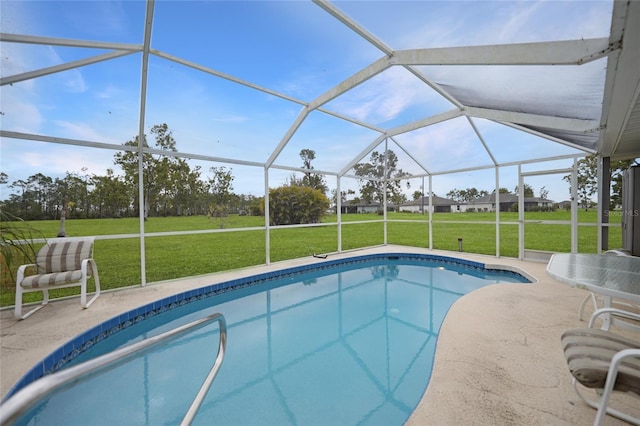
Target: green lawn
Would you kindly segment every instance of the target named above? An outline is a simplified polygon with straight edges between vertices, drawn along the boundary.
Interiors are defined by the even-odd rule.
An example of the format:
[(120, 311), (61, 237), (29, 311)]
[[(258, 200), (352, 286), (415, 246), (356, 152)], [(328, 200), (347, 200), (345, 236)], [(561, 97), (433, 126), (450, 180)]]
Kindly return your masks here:
[[(265, 264), (265, 230), (255, 230), (171, 236), (145, 236), (147, 282), (152, 282)], [(437, 249), (458, 251), (460, 237), (464, 251), (492, 255), (496, 253), (496, 228), (494, 223), (480, 224), (474, 222), (495, 221), (495, 213), (441, 213), (433, 215), (433, 247)], [(94, 256), (99, 268), (102, 289), (108, 289), (141, 284), (139, 236), (132, 237), (95, 241)], [(338, 227), (334, 225), (283, 229), (271, 229), (270, 236), (270, 261), (278, 261), (336, 251), (338, 243)], [(145, 224), (146, 233), (177, 231), (225, 230), (247, 227), (264, 227), (264, 218), (248, 216), (233, 216), (220, 220), (199, 216), (187, 217), (166, 217), (150, 218)], [(384, 244), (384, 226), (381, 215), (373, 214), (342, 215), (342, 250)], [(387, 228), (387, 243), (429, 248), (428, 215), (404, 213), (389, 213)], [(529, 223), (525, 224), (525, 248), (530, 249), (566, 252), (570, 251), (570, 226)], [(119, 219), (66, 220), (67, 236), (136, 234), (140, 231), (138, 218)], [(500, 217), (500, 256), (518, 257), (518, 226), (502, 222), (517, 222), (518, 213), (502, 213)], [(579, 252), (596, 252), (596, 226), (580, 226), (579, 235)], [(569, 221), (571, 216), (567, 211), (526, 213), (526, 220)], [(14, 296), (12, 285), (13, 281), (3, 269), (0, 302), (2, 306), (12, 305)], [(56, 236), (59, 225), (58, 221), (33, 221), (24, 223), (48, 237)], [(596, 224), (597, 217), (594, 211), (579, 211), (579, 222)], [(610, 230), (610, 247), (621, 247), (621, 232), (618, 227)], [(51, 297), (78, 293), (78, 289), (65, 289), (52, 292)], [(30, 293), (24, 296), (29, 301), (39, 300), (40, 293)], [(335, 214), (324, 218), (323, 222), (328, 224), (337, 221)]]

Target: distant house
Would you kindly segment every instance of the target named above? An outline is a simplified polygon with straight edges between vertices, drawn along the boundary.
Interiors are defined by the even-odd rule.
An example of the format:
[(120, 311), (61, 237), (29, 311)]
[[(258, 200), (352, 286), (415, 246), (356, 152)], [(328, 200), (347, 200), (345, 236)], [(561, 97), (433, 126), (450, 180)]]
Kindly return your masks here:
[[(382, 210), (382, 205), (378, 203), (365, 203), (360, 201), (352, 200), (348, 200), (341, 203), (341, 214), (375, 213)], [(394, 207), (390, 205), (387, 206), (387, 211), (394, 211)]]
[[(495, 194), (490, 194), (468, 202), (461, 202), (437, 196), (432, 196), (432, 201), (433, 205), (431, 211), (436, 213), (447, 212), (494, 212), (496, 209)], [(352, 200), (342, 202), (341, 209), (342, 214), (371, 213), (376, 213), (382, 210), (382, 205), (377, 203), (364, 203), (360, 201)], [(429, 213), (429, 197), (427, 196), (400, 205), (398, 209), (400, 212), (423, 213)], [(525, 199), (525, 211), (531, 210), (535, 208), (541, 208), (550, 207), (554, 204), (552, 200), (536, 197), (529, 197)], [(506, 212), (511, 210), (512, 206), (518, 204), (518, 195), (507, 193), (500, 193), (500, 211)], [(388, 205), (386, 210), (391, 211), (395, 210), (392, 205)]]
[[(429, 196), (425, 197), (422, 197), (416, 200), (399, 205), (399, 212), (425, 213), (429, 213)], [(432, 198), (432, 212), (452, 212), (457, 210), (459, 203), (453, 200), (433, 195)]]
[[(496, 194), (494, 193), (479, 198), (468, 203), (463, 207), (464, 211), (489, 212), (496, 211)], [(551, 207), (554, 201), (538, 197), (528, 197), (524, 199), (524, 207), (525, 211), (531, 210), (535, 208), (540, 208)], [(505, 212), (510, 211), (513, 205), (518, 205), (519, 198), (518, 195), (509, 193), (499, 193), (500, 211)]]
[[(491, 212), (496, 211), (496, 194), (492, 193), (478, 198), (467, 203), (465, 210), (467, 211), (486, 212)], [(518, 203), (518, 196), (514, 194), (506, 193), (499, 194), (500, 210), (505, 212), (510, 210), (511, 206)]]
[(526, 198), (525, 201), (525, 205), (527, 202), (527, 200), (529, 200), (536, 203), (538, 207), (552, 207), (554, 203), (552, 200), (542, 198), (538, 197), (534, 197), (530, 198)]
[(558, 207), (561, 209), (565, 209), (567, 210), (571, 209), (572, 201), (570, 200), (564, 200), (558, 203)]

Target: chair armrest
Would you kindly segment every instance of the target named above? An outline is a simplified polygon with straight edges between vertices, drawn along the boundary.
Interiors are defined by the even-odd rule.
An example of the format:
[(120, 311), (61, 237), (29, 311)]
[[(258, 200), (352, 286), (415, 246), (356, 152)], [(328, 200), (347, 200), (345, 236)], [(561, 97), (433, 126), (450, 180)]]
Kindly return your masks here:
[(602, 308), (595, 311), (591, 316), (589, 323), (589, 328), (593, 328), (594, 322), (600, 315), (609, 314), (616, 316), (619, 316), (624, 318), (633, 320), (640, 321), (640, 314), (615, 308)]
[(19, 266), (18, 270), (23, 269), (25, 269), (29, 267), (37, 266), (37, 264), (33, 263), (35, 264), (26, 264), (20, 265), (20, 268)]
[(628, 358), (636, 358), (640, 359), (640, 348), (631, 348), (629, 349), (624, 349), (619, 351), (613, 355), (609, 368), (607, 378), (608, 382), (610, 377), (613, 382), (620, 367), (620, 364)]
[(37, 265), (35, 264), (22, 264), (24, 265), (20, 265), (17, 271), (16, 284), (17, 286), (21, 283), (24, 278), (26, 269), (29, 267), (37, 267)]
[(83, 272), (88, 271), (91, 266), (93, 266), (97, 265), (97, 264), (94, 258), (90, 257), (82, 259), (80, 268)]

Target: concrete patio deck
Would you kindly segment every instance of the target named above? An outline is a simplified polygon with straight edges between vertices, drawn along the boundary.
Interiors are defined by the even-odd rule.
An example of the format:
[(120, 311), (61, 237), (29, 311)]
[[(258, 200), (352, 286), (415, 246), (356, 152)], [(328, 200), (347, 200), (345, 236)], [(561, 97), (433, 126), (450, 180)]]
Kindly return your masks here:
[[(596, 412), (578, 398), (571, 385), (571, 378), (562, 353), (560, 336), (565, 329), (587, 325), (577, 319), (578, 306), (587, 293), (555, 281), (546, 275), (545, 264), (454, 252), (444, 252), (390, 245), (353, 252), (331, 255), (330, 259), (380, 252), (417, 252), (457, 257), (519, 269), (536, 279), (533, 285), (502, 284), (485, 287), (460, 298), (448, 312), (439, 336), (433, 373), (425, 395), (407, 424), (411, 426), (475, 424), (500, 425), (580, 425), (592, 423)], [(24, 321), (15, 321), (12, 310), (0, 311), (0, 387), (3, 398), (10, 389), (31, 367), (65, 342), (87, 329), (116, 315), (152, 301), (193, 288), (276, 269), (322, 261), (315, 258), (304, 258), (275, 264), (163, 283), (104, 293), (89, 310), (82, 310), (76, 298), (54, 302)], [(616, 394), (613, 399), (617, 406), (640, 417), (640, 399)], [(609, 416), (606, 425), (625, 424)]]

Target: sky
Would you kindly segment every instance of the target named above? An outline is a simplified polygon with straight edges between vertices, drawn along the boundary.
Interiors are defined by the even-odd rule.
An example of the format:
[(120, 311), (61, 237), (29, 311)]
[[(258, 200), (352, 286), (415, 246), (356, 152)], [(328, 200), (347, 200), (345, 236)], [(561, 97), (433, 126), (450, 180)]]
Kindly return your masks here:
[[(265, 164), (284, 139), (303, 106), (385, 55), (313, 2), (306, 1), (157, 1), (155, 5), (151, 49), (253, 85), (248, 87), (155, 55), (150, 55), (144, 125), (147, 134), (154, 124), (168, 123), (180, 152), (212, 157), (222, 161), (189, 160), (191, 166), (200, 166), (205, 180), (211, 167), (225, 166), (233, 171), (235, 193), (262, 195), (265, 187), (265, 169), (251, 164)], [(334, 6), (392, 49), (430, 48), (607, 37), (611, 18), (611, 1), (351, 1), (332, 2)], [(119, 146), (135, 137), (141, 115), (141, 54), (133, 54), (0, 87), (0, 126), (4, 130)], [(449, 174), (443, 172), (492, 165), (491, 155), (499, 163), (511, 163), (541, 156), (551, 158), (581, 151), (487, 120), (461, 117), (397, 136), (387, 144), (400, 158), (399, 168), (413, 175), (434, 174), (430, 188), (441, 197), (453, 189), (474, 188), (491, 192), (496, 186), (495, 168)], [(465, 95), (489, 98), (494, 105), (554, 112), (569, 109), (577, 116), (598, 119), (606, 62), (606, 58), (580, 67), (416, 67), (442, 87), (465, 88)], [(142, 44), (146, 4), (142, 1), (1, 1), (1, 32), (59, 38), (133, 44)], [(393, 67), (327, 103), (321, 108), (385, 130), (451, 110), (455, 106), (402, 67)], [(311, 163), (316, 170), (329, 172), (328, 187), (337, 188), (336, 174), (367, 149), (381, 133), (320, 111), (312, 111), (275, 159), (274, 165), (301, 167), (300, 150), (313, 149), (317, 158)], [(119, 172), (113, 161), (116, 149), (99, 149), (2, 137), (0, 141), (0, 170), (9, 176), (9, 183), (39, 173), (56, 178), (69, 173), (105, 175), (107, 167)], [(1, 74), (2, 78), (103, 54), (110, 50), (1, 42)], [(568, 185), (561, 174), (525, 179), (537, 196), (544, 186), (554, 202), (569, 199)], [(518, 166), (499, 168), (498, 185), (513, 191), (518, 183)], [(522, 165), (522, 172), (571, 167), (573, 160)], [(273, 169), (268, 172), (269, 188), (285, 183), (292, 171)], [(422, 186), (422, 177), (416, 177), (404, 191), (410, 196)], [(358, 190), (356, 179), (342, 178), (340, 188)], [(3, 184), (0, 195), (3, 200), (12, 189)], [(384, 151), (384, 144), (373, 149)]]

